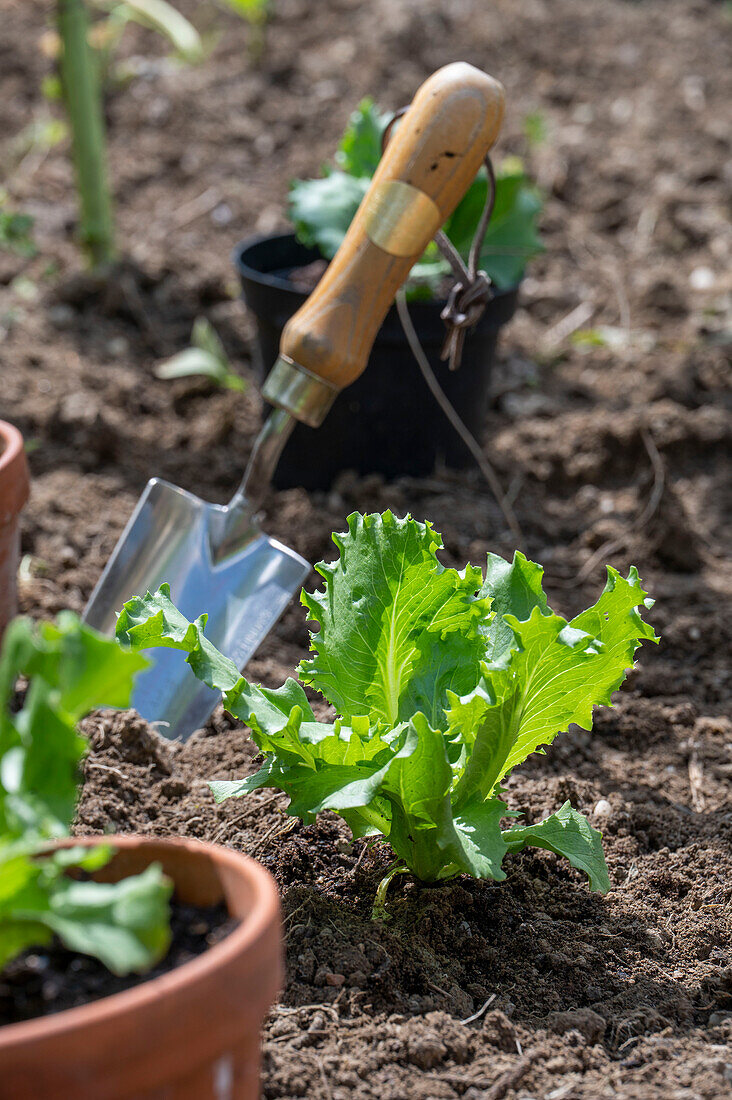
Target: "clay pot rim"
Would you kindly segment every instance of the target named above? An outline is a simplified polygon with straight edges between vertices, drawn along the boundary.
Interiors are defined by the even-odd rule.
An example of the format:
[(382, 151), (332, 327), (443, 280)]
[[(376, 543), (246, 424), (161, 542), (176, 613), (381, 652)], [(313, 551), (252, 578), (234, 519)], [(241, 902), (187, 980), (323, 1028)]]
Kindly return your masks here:
[(13, 425), (6, 421), (0, 420), (0, 455), (0, 476), (4, 473), (7, 467), (17, 460), (19, 454), (23, 453), (24, 444), (21, 432)]
[(267, 870), (253, 859), (231, 849), (207, 842), (177, 837), (158, 837), (135, 834), (64, 838), (51, 848), (90, 847), (100, 844), (108, 844), (116, 850), (167, 846), (210, 858), (214, 864), (249, 880), (255, 900), (252, 910), (225, 939), (210, 947), (199, 956), (158, 977), (147, 980), (130, 989), (103, 997), (97, 1000), (50, 1015), (0, 1026), (0, 1053), (53, 1036), (63, 1037), (64, 1033), (78, 1032), (84, 1026), (135, 1013), (149, 1002), (162, 999), (173, 1001), (183, 987), (191, 987), (207, 977), (211, 972), (223, 969), (236, 958), (255, 946), (279, 911), (279, 901), (277, 889)]
[(0, 419), (0, 523), (6, 522), (19, 513), (28, 499), (29, 491), (29, 477), (22, 433), (15, 426), (6, 421)]

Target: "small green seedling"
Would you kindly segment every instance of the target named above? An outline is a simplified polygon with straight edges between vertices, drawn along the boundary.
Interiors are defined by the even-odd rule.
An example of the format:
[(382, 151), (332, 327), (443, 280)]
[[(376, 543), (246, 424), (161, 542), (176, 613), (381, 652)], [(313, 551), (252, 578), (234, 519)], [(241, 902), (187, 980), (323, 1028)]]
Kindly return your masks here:
[[(20, 617), (9, 625), (0, 655), (0, 970), (27, 948), (45, 946), (55, 934), (68, 949), (95, 956), (116, 974), (147, 970), (165, 954), (170, 943), (169, 902), (172, 886), (157, 864), (114, 885), (70, 878), (68, 871), (89, 873), (105, 865), (114, 853), (110, 845), (49, 850), (50, 841), (68, 835), (75, 808), (79, 767), (86, 746), (76, 729), (77, 720), (99, 705), (128, 707), (135, 674), (149, 663), (84, 626), (73, 613), (63, 612), (54, 623), (35, 625)], [(11, 704), (21, 676), (28, 684), (19, 710)]]
[(203, 59), (205, 50), (198, 31), (193, 25), (176, 7), (164, 0), (91, 0), (92, 6), (108, 14), (106, 19), (94, 24), (94, 45), (102, 53), (103, 68), (108, 70), (110, 56), (119, 46), (121, 37), (127, 23), (137, 23), (155, 31), (168, 41), (179, 58), (184, 62), (195, 63)]
[(206, 376), (222, 388), (240, 392), (245, 391), (246, 385), (243, 379), (233, 371), (220, 338), (211, 324), (205, 317), (197, 317), (193, 327), (190, 347), (175, 355), (158, 366), (155, 371), (157, 377), (163, 379), (174, 379), (193, 376)]
[(270, 14), (271, 6), (270, 0), (221, 0), (221, 2), (240, 16), (248, 23), (250, 32), (249, 51), (251, 59), (257, 63), (261, 61), (265, 51), (266, 40), (265, 36), (267, 22)]
[[(389, 116), (382, 114), (370, 99), (364, 99), (351, 117), (336, 154), (336, 169), (326, 166), (321, 179), (292, 181), (289, 192), (289, 214), (299, 240), (305, 245), (318, 248), (326, 260), (333, 258), (364, 196), (381, 157), (381, 138)], [(496, 174), (495, 206), (481, 252), (479, 265), (499, 289), (514, 286), (522, 278), (527, 261), (543, 249), (535, 226), (543, 204), (538, 192), (529, 179), (520, 160), (514, 157), (503, 162)], [(482, 169), (443, 228), (466, 261), (487, 198), (488, 182), (486, 171)], [(452, 269), (432, 242), (411, 272), (407, 289), (411, 297), (431, 297), (437, 294), (441, 284)]]
[(541, 111), (535, 111), (526, 114), (523, 119), (522, 128), (525, 139), (529, 148), (537, 148), (546, 142), (548, 135), (548, 125), (546, 117)]
[(346, 533), (333, 536), (340, 558), (316, 567), (326, 583), (323, 592), (301, 594), (310, 618), (320, 625), (311, 635), (312, 658), (300, 663), (300, 681), (321, 693), (339, 714), (333, 723), (317, 721), (301, 683), (291, 678), (277, 690), (252, 685), (204, 637), (205, 616), (190, 624), (171, 603), (167, 587), (127, 603), (118, 620), (117, 637), (133, 651), (158, 646), (183, 649), (197, 678), (223, 693), (226, 710), (248, 724), (265, 760), (254, 776), (210, 784), (218, 802), (269, 786), (283, 791), (290, 797), (289, 813), (311, 823), (326, 808), (341, 815), (356, 837), (384, 837), (394, 850), (395, 861), (379, 887), (374, 912), (382, 913), (386, 889), (394, 874), (410, 871), (423, 882), (442, 881), (461, 874), (504, 880), (503, 857), (533, 845), (565, 857), (588, 876), (591, 888), (605, 893), (610, 885), (599, 833), (569, 802), (538, 824), (502, 826), (502, 821), (517, 816), (504, 801), (502, 785), (512, 770), (574, 723), (589, 731), (594, 705), (611, 705), (611, 695), (623, 681), (642, 640), (658, 640), (638, 611), (652, 606), (633, 567), (626, 579), (609, 567), (606, 586), (597, 603), (568, 622), (549, 608), (542, 586), (543, 569), (517, 552), (511, 563), (490, 553), (485, 573), (470, 564), (460, 571), (442, 566), (436, 555), (443, 542), (430, 524), (384, 515), (350, 515)]
[(8, 251), (27, 258), (33, 258), (37, 253), (37, 248), (33, 239), (33, 229), (34, 219), (29, 215), (13, 209), (8, 202), (4, 193), (0, 192), (0, 250)]

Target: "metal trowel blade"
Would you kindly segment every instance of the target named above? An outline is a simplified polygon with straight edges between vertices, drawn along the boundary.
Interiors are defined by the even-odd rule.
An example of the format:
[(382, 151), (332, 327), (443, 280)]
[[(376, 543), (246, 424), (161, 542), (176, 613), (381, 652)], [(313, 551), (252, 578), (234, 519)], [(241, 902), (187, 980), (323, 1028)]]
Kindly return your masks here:
[[(118, 612), (130, 597), (154, 591), (164, 582), (169, 582), (173, 601), (190, 621), (207, 611), (206, 636), (242, 670), (308, 574), (311, 566), (298, 554), (264, 534), (254, 518), (237, 528), (242, 532), (234, 545), (228, 543), (225, 555), (213, 553), (227, 508), (209, 503), (163, 480), (150, 480), (91, 597), (83, 617), (89, 626), (113, 636)], [(137, 677), (132, 704), (146, 720), (161, 723), (161, 732), (171, 738), (186, 738), (205, 723), (221, 697), (196, 679), (180, 650), (160, 649), (151, 654), (155, 664)]]

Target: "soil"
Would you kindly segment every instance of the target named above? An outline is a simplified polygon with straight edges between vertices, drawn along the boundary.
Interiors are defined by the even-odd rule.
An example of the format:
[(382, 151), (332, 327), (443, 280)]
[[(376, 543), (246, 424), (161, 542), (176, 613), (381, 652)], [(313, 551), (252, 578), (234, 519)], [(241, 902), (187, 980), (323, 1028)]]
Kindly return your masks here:
[[(731, 303), (726, 110), (731, 90), (729, 6), (705, 0), (553, 0), (455, 0), (277, 1), (260, 68), (249, 60), (244, 25), (185, 3), (188, 13), (222, 31), (210, 59), (193, 70), (164, 63), (157, 39), (132, 29), (122, 51), (137, 58), (139, 77), (107, 99), (119, 242), (129, 261), (113, 280), (80, 275), (68, 150), (4, 146), (10, 197), (35, 215), (39, 256), (28, 261), (0, 253), (2, 376), (0, 414), (20, 425), (32, 446), (33, 493), (23, 527), (22, 607), (35, 616), (82, 608), (148, 476), (157, 474), (216, 501), (230, 496), (249, 455), (261, 410), (255, 388), (234, 396), (197, 381), (162, 382), (151, 373), (157, 360), (185, 346), (196, 314), (210, 317), (241, 374), (250, 379), (251, 324), (239, 303), (229, 256), (238, 238), (282, 228), (287, 179), (315, 172), (330, 156), (352, 106), (367, 92), (396, 109), (434, 67), (459, 57), (486, 68), (506, 84), (508, 111), (498, 153), (523, 155), (548, 196), (542, 227), (547, 251), (531, 265), (518, 315), (504, 334), (484, 448), (513, 501), (528, 556), (544, 563), (551, 604), (573, 615), (599, 593), (606, 559), (622, 570), (635, 562), (653, 596), (660, 647), (645, 647), (614, 708), (599, 712), (592, 734), (573, 729), (509, 780), (508, 801), (533, 821), (570, 800), (603, 830), (613, 890), (604, 898), (589, 893), (579, 874), (547, 853), (527, 852), (507, 861), (508, 879), (501, 885), (462, 879), (439, 889), (393, 883), (389, 923), (368, 920), (374, 889), (389, 857), (383, 846), (366, 851), (331, 814), (308, 828), (285, 815), (285, 797), (267, 790), (215, 807), (205, 780), (238, 776), (255, 767), (248, 732), (220, 712), (184, 745), (171, 745), (133, 714), (92, 716), (77, 832), (132, 831), (213, 839), (260, 858), (281, 885), (287, 932), (288, 983), (265, 1028), (264, 1095), (325, 1100), (598, 1100), (709, 1100), (732, 1095), (732, 728), (730, 721), (729, 358)], [(266, 503), (266, 529), (312, 561), (335, 554), (329, 539), (352, 509), (410, 511), (444, 532), (446, 564), (481, 563), (488, 550), (510, 555), (515, 542), (478, 472), (438, 470), (431, 478), (392, 482), (344, 474), (329, 493), (273, 492)], [(37, 44), (46, 8), (5, 0), (0, 132), (14, 136), (45, 110), (38, 88), (49, 64)], [(308, 646), (303, 612), (293, 604), (248, 665), (249, 677), (274, 685), (290, 673)], [(522, 120), (539, 111), (548, 133), (544, 144), (528, 146)]]
[(56, 938), (46, 948), (26, 951), (5, 968), (0, 979), (0, 1025), (16, 1023), (80, 1006), (110, 995), (122, 992), (168, 972), (193, 959), (220, 941), (234, 929), (238, 922), (230, 917), (224, 905), (204, 908), (181, 904), (174, 899), (171, 903), (171, 945), (164, 959), (146, 973), (115, 976), (97, 959), (68, 950)]

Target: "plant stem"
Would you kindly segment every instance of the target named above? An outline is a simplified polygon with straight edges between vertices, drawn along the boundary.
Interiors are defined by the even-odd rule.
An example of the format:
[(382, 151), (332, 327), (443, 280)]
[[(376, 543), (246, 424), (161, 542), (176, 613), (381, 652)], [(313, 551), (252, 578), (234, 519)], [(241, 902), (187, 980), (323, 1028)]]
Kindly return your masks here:
[(396, 861), (389, 869), (381, 881), (377, 890), (372, 910), (371, 920), (382, 919), (388, 916), (385, 909), (386, 899), (386, 895), (390, 882), (395, 875), (409, 872), (409, 867), (404, 863), (400, 861)]
[(62, 43), (61, 74), (65, 102), (70, 124), (80, 209), (80, 237), (94, 267), (109, 263), (114, 253), (111, 202), (106, 175), (106, 147), (101, 97), (96, 60), (87, 39), (88, 21), (84, 0), (58, 0), (58, 25)]

